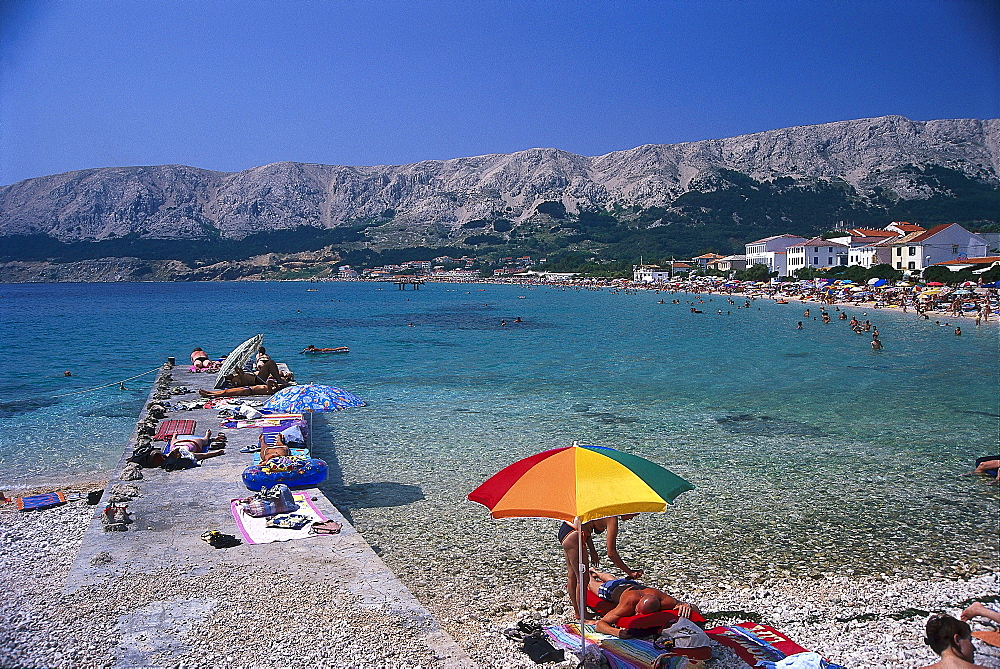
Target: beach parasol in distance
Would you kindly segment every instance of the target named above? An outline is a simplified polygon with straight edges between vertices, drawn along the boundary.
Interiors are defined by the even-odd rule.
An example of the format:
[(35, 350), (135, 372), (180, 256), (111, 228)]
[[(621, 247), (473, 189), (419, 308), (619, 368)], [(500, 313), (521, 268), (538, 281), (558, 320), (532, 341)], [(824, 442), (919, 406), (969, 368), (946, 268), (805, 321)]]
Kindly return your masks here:
[(308, 413), (310, 422), (309, 437), (310, 447), (312, 438), (312, 414), (318, 412), (338, 411), (347, 408), (365, 406), (365, 402), (352, 393), (336, 387), (318, 384), (305, 384), (286, 387), (274, 393), (268, 401), (262, 407), (276, 412), (293, 413)]
[(220, 367), (215, 383), (214, 388), (218, 389), (223, 387), (225, 383), (225, 377), (229, 374), (241, 368), (250, 358), (261, 344), (265, 335), (259, 334), (248, 339), (235, 348), (225, 359)]
[[(517, 461), (496, 473), (468, 495), (469, 500), (484, 505), (494, 518), (527, 517), (548, 518), (565, 521), (580, 529), (584, 523), (595, 519), (617, 515), (642, 512), (660, 512), (680, 494), (695, 488), (691, 483), (649, 460), (610, 448), (575, 443), (571, 446), (542, 452)], [(582, 532), (578, 532), (580, 561), (579, 594), (581, 617), (585, 611), (586, 584)], [(581, 662), (586, 646), (586, 640), (581, 619)]]

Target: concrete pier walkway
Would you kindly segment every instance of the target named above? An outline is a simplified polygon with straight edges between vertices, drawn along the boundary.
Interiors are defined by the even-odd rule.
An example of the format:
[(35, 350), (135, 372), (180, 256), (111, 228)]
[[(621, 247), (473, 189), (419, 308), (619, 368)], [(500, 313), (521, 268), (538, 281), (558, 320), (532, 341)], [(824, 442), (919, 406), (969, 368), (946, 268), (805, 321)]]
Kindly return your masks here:
[[(318, 488), (305, 489), (321, 513), (344, 524), (341, 534), (215, 550), (199, 537), (207, 529), (240, 536), (230, 511), (230, 500), (249, 496), (240, 476), (254, 456), (238, 451), (256, 442), (260, 429), (223, 429), (228, 439), (225, 455), (202, 461), (199, 467), (177, 471), (143, 469), (143, 480), (133, 481), (141, 495), (127, 503), (131, 523), (125, 532), (105, 532), (100, 516), (136, 442), (133, 435), (94, 515), (66, 583), (64, 593), (106, 601), (115, 614), (122, 641), (115, 654), (117, 667), (238, 666), (409, 666), (470, 667), (474, 663), (397, 578)], [(197, 398), (198, 388), (211, 388), (215, 374), (189, 373), (186, 365), (159, 372), (172, 375), (169, 386), (188, 386), (195, 394), (172, 395), (171, 402)], [(166, 418), (197, 420), (196, 434), (220, 432), (217, 410), (172, 411)]]

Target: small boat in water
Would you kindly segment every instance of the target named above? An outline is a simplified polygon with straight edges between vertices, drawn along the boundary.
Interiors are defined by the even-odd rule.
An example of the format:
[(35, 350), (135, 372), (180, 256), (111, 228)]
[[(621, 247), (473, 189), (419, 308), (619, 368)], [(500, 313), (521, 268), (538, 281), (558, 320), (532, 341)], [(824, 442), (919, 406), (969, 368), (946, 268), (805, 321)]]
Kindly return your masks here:
[(345, 346), (330, 348), (317, 348), (311, 345), (304, 349), (300, 353), (307, 354), (342, 354), (349, 353), (349, 348)]

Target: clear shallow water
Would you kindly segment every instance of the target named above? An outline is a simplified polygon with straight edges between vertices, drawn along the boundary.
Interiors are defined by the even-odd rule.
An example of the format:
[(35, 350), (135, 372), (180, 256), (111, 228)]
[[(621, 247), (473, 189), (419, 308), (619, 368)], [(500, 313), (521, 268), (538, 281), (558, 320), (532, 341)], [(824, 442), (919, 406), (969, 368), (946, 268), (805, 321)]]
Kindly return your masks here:
[[(668, 572), (671, 555), (681, 555), (690, 570), (782, 573), (948, 571), (957, 563), (997, 564), (998, 493), (980, 480), (959, 477), (976, 457), (997, 452), (1000, 415), (997, 327), (963, 322), (963, 333), (888, 311), (868, 311), (888, 349), (878, 355), (843, 322), (806, 321), (802, 332), (793, 328), (804, 307), (759, 301), (741, 310), (717, 296), (692, 315), (688, 305), (657, 304), (665, 295), (527, 287), (430, 284), (418, 291), (398, 291), (392, 284), (197, 283), (0, 285), (0, 339), (7, 354), (0, 363), (0, 488), (103, 471), (117, 463), (152, 381), (152, 375), (111, 388), (54, 399), (54, 395), (99, 386), (155, 368), (170, 354), (182, 362), (196, 344), (217, 357), (258, 331), (275, 359), (288, 362), (300, 380), (334, 384), (361, 395), (371, 406), (324, 417), (318, 453), (334, 465), (328, 492), (379, 545), (389, 562), (405, 560), (414, 541), (432, 545), (463, 527), (491, 537), (513, 526), (490, 520), (484, 510), (463, 500), (466, 493), (502, 466), (538, 450), (581, 442), (618, 447), (659, 462), (697, 485), (665, 514), (635, 519), (623, 536), (623, 546), (656, 548), (644, 563)], [(351, 347), (347, 356), (300, 356), (306, 344)], [(513, 521), (519, 532), (549, 535), (547, 521)], [(406, 542), (386, 528), (408, 526)]]

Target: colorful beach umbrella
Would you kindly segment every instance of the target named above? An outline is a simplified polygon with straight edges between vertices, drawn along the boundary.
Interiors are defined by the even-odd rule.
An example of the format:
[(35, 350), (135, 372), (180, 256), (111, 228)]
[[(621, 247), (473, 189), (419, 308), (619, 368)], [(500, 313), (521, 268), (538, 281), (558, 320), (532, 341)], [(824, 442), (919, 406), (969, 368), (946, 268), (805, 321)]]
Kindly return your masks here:
[(468, 495), (469, 500), (487, 506), (494, 518), (519, 517), (537, 517), (584, 523), (600, 518), (638, 512), (660, 512), (680, 494), (695, 488), (691, 483), (649, 460), (607, 447), (575, 444), (571, 446), (542, 452), (515, 462), (494, 475)]
[(338, 411), (348, 408), (365, 406), (365, 402), (358, 397), (347, 391), (336, 387), (318, 384), (306, 384), (286, 387), (278, 391), (264, 404), (262, 408), (283, 413), (309, 413), (309, 442), (311, 448), (312, 432), (312, 413)]
[(324, 412), (341, 410), (346, 408), (366, 406), (364, 401), (347, 391), (336, 387), (318, 384), (305, 384), (286, 387), (278, 391), (264, 404), (264, 408), (279, 412), (290, 413)]
[[(679, 495), (695, 486), (664, 468), (646, 459), (607, 447), (580, 445), (575, 442), (572, 446), (545, 451), (517, 461), (496, 473), (468, 495), (469, 500), (484, 505), (494, 518), (525, 517), (552, 518), (570, 523), (578, 530), (588, 521), (611, 516), (642, 512), (660, 512)], [(582, 618), (585, 609), (586, 580), (584, 572), (582, 532), (578, 531), (579, 549), (579, 610)], [(581, 662), (585, 654), (586, 640), (581, 619)]]

